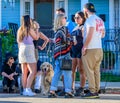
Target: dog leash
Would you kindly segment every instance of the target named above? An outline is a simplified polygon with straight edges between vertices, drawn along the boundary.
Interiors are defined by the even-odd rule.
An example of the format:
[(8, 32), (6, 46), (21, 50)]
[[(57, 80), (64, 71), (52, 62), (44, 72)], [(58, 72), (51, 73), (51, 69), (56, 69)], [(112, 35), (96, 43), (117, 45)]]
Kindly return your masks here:
[(52, 62), (52, 52), (51, 47), (51, 43), (49, 41), (48, 51), (47, 49), (47, 54), (50, 59), (50, 62)]

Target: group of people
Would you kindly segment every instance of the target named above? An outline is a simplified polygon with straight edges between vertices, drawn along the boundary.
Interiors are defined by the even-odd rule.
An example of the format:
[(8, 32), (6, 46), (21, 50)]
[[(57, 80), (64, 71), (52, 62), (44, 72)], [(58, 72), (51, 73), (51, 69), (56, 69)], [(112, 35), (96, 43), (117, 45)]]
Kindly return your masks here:
[[(52, 81), (50, 89), (50, 92), (48, 96), (49, 98), (53, 98), (57, 97), (56, 91), (57, 89), (58, 82), (62, 74), (62, 78), (64, 86), (65, 98), (71, 98), (75, 96), (81, 96), (85, 98), (98, 98), (99, 96), (98, 91), (99, 93), (100, 87), (100, 66), (103, 56), (101, 38), (103, 38), (105, 34), (105, 29), (103, 20), (96, 15), (95, 12), (95, 8), (93, 4), (91, 3), (86, 3), (84, 6), (84, 12), (80, 11), (76, 13), (74, 18), (77, 25), (73, 30), (71, 30), (72, 26), (71, 22), (66, 21), (65, 12), (63, 8), (58, 9), (57, 11), (57, 15), (54, 22), (55, 39), (54, 37), (55, 43), (54, 55), (55, 61), (55, 71)], [(72, 72), (71, 70), (67, 70), (61, 69), (62, 64), (61, 63), (61, 59), (64, 58), (68, 58), (71, 57), (72, 59)], [(75, 73), (77, 68), (80, 73), (80, 86), (76, 91), (74, 94), (75, 86)], [(84, 89), (86, 81), (87, 79), (88, 83), (89, 91), (86, 93), (84, 93)], [(68, 40), (69, 37), (69, 35), (72, 39), (69, 44)], [(69, 30), (68, 31), (68, 32), (65, 31)]]
[[(104, 23), (101, 18), (98, 17), (95, 13), (95, 8), (93, 4), (91, 3), (86, 3), (84, 7), (84, 12), (80, 11), (76, 12), (74, 17), (76, 25), (78, 26), (74, 26), (72, 22), (66, 20), (65, 11), (62, 7), (56, 10), (56, 16), (54, 22), (54, 39), (51, 40), (47, 37), (41, 32), (39, 32), (39, 24), (35, 21), (31, 19), (29, 15), (26, 15), (22, 17), (22, 23), (18, 31), (17, 35), (17, 39), (19, 50), (18, 58), (21, 65), (22, 75), (22, 84), (23, 90), (22, 94), (28, 96), (33, 96), (36, 94), (31, 90), (31, 86), (34, 79), (36, 75), (40, 78), (40, 72), (37, 72), (38, 50), (38, 48), (42, 50), (45, 48), (48, 42), (54, 42), (55, 47), (54, 50), (55, 67), (54, 72), (54, 76), (53, 76), (48, 97), (53, 98), (57, 97), (56, 93), (59, 79), (62, 77), (65, 98), (73, 98), (75, 94), (75, 96), (81, 96), (85, 98), (91, 98), (91, 97), (95, 98), (99, 97), (98, 91), (100, 90), (100, 64), (102, 60), (103, 54), (102, 47), (101, 38), (103, 38), (105, 34), (105, 30)], [(71, 70), (67, 70), (61, 69), (62, 62), (61, 61), (62, 58), (72, 58), (72, 65)], [(74, 93), (75, 89), (75, 77), (76, 69), (79, 71), (80, 75), (80, 87)], [(88, 91), (85, 95), (84, 90), (84, 89), (86, 82), (87, 79), (89, 86), (89, 93)], [(40, 37), (41, 38), (45, 41), (44, 42), (42, 46), (37, 45), (37, 41)], [(3, 75), (5, 75), (4, 72)], [(16, 73), (13, 74), (16, 75)]]

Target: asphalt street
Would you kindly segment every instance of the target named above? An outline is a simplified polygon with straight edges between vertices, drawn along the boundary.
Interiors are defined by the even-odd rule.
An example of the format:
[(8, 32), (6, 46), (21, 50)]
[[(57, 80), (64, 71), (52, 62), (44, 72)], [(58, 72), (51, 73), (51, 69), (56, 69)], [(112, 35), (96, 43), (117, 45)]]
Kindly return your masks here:
[(77, 97), (70, 99), (62, 97), (54, 98), (47, 98), (47, 96), (42, 96), (39, 94), (35, 95), (37, 96), (32, 97), (22, 96), (18, 94), (0, 94), (0, 103), (120, 103), (120, 94), (100, 94), (100, 98), (98, 99), (84, 99), (80, 97)]

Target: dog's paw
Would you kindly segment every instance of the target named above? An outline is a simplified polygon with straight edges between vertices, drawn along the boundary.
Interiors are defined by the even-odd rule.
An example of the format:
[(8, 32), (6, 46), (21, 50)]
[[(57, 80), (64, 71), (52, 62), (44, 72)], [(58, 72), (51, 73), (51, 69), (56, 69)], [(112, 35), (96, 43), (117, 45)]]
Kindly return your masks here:
[(45, 92), (43, 92), (43, 95), (46, 96), (48, 94)]

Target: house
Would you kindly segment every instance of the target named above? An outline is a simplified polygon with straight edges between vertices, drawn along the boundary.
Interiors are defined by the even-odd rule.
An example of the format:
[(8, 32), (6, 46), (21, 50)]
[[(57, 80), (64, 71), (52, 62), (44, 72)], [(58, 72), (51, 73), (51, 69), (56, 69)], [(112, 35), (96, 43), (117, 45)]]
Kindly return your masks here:
[(92, 2), (95, 6), (97, 15), (99, 15), (105, 22), (106, 29), (110, 29), (118, 27), (120, 27), (120, 19), (119, 21), (120, 15), (120, 9), (119, 4), (120, 6), (120, 0), (0, 0), (0, 29), (6, 27), (8, 28), (8, 23), (11, 22), (17, 23), (19, 26), (20, 24), (21, 19), (20, 21), (22, 15), (26, 14), (30, 14), (31, 18), (35, 18), (40, 24), (41, 25), (52, 25), (55, 15), (55, 10), (60, 7), (64, 7), (66, 11), (66, 16), (67, 14), (68, 19), (72, 19), (73, 16), (77, 11), (82, 10), (83, 10), (83, 7), (86, 2)]

